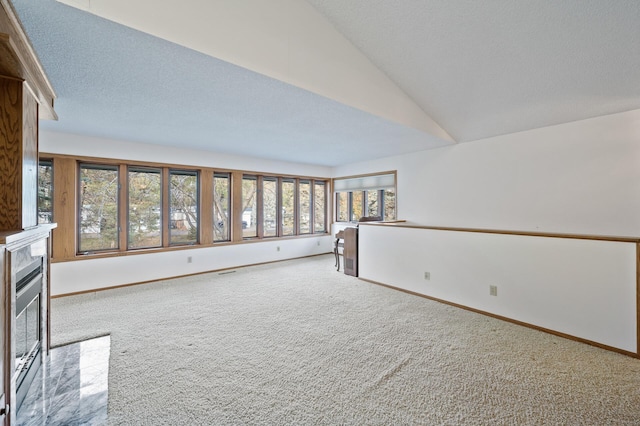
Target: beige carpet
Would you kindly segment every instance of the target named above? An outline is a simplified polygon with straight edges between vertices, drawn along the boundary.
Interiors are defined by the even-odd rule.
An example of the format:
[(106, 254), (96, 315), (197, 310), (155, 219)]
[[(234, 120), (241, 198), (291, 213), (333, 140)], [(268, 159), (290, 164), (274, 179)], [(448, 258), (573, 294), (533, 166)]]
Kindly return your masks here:
[(335, 272), (332, 255), (239, 269), (231, 274), (211, 274), (52, 300), (52, 336), (54, 345), (111, 332), (109, 385), (109, 424), (144, 425), (296, 424), (461, 425), (640, 425), (640, 360), (582, 344), (372, 284)]

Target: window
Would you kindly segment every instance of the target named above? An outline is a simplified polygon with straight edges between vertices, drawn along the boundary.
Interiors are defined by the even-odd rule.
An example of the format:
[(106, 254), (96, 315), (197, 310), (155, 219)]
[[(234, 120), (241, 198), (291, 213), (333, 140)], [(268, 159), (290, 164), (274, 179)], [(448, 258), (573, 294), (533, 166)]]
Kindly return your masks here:
[(282, 180), (282, 198), (281, 202), (282, 208), (282, 235), (285, 236), (295, 235), (296, 228), (295, 225), (295, 180)]
[(42, 160), (39, 162), (38, 177), (38, 223), (40, 224), (53, 223), (53, 164), (51, 160)]
[(128, 171), (128, 248), (133, 249), (140, 248), (161, 247), (162, 243), (161, 213), (162, 209), (161, 170), (130, 167)]
[(336, 207), (337, 209), (336, 218), (338, 222), (347, 222), (349, 219), (349, 192), (338, 192), (336, 195)]
[(326, 232), (326, 186), (325, 182), (319, 181), (314, 181), (314, 233), (322, 233)]
[[(330, 204), (327, 200), (329, 184), (323, 178), (265, 175), (235, 171), (219, 171), (209, 168), (181, 167), (150, 163), (129, 163), (108, 159), (100, 160), (80, 158), (76, 159), (52, 154), (39, 162), (38, 215), (40, 223), (52, 222), (54, 202), (53, 174), (55, 165), (60, 170), (59, 183), (64, 188), (54, 188), (62, 194), (73, 194), (77, 202), (55, 203), (59, 218), (75, 219), (74, 230), (58, 228), (63, 232), (56, 232), (57, 259), (64, 260), (79, 255), (95, 254), (105, 256), (137, 250), (141, 251), (165, 249), (182, 245), (196, 245), (211, 246), (220, 242), (239, 242), (244, 239), (258, 239), (289, 237), (327, 233), (328, 221), (327, 209)], [(69, 221), (62, 220), (61, 226), (68, 226)], [(201, 197), (208, 205), (200, 205)]]
[(230, 204), (230, 177), (228, 173), (214, 173), (214, 180), (213, 214), (214, 220), (213, 228), (214, 236), (214, 241), (230, 241), (230, 222), (229, 218)]
[(277, 178), (269, 177), (265, 177), (263, 180), (263, 237), (274, 237), (278, 235), (277, 225), (278, 221), (277, 213), (278, 209), (278, 182)]
[(244, 176), (242, 184), (242, 220), (243, 238), (257, 237), (257, 223), (256, 219), (257, 215), (257, 178), (254, 176)]
[(396, 220), (396, 193), (395, 184), (396, 176), (395, 172), (382, 173), (384, 174), (335, 179), (334, 183), (336, 206), (336, 222), (357, 221), (364, 216), (379, 216), (386, 220)]
[(363, 215), (364, 217), (363, 210), (363, 204), (364, 192), (359, 191), (349, 193), (351, 199), (350, 202), (350, 207), (351, 212), (350, 219), (353, 222), (357, 222)]
[(187, 171), (171, 170), (169, 174), (169, 183), (170, 227), (169, 232), (170, 244), (194, 244), (198, 242), (198, 223), (198, 173), (195, 171)]
[(380, 216), (379, 211), (379, 192), (381, 191), (375, 190), (367, 190), (366, 193), (366, 197), (365, 216)]
[(311, 233), (311, 219), (312, 215), (311, 206), (311, 182), (301, 180), (299, 183), (299, 195), (298, 197), (299, 201), (298, 205), (299, 213), (299, 234), (307, 234)]
[(80, 168), (79, 209), (79, 218), (78, 247), (80, 252), (87, 252), (119, 249), (118, 238), (118, 167), (81, 164)]
[(395, 190), (388, 189), (383, 191), (382, 190), (382, 195), (384, 202), (383, 213), (383, 217), (388, 220), (392, 220), (396, 219), (396, 201)]

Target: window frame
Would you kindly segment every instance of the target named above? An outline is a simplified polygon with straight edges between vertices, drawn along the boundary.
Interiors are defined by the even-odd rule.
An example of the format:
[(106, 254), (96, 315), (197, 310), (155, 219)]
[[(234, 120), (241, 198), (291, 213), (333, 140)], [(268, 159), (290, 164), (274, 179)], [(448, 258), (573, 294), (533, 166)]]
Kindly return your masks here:
[[(199, 244), (200, 240), (200, 213), (201, 209), (200, 196), (200, 172), (197, 170), (177, 168), (168, 168), (168, 183), (167, 188), (162, 192), (166, 193), (168, 204), (168, 210), (163, 209), (163, 213), (166, 213), (168, 220), (165, 221), (164, 225), (167, 229), (168, 235), (168, 245), (174, 247), (172, 246), (190, 245), (190, 246)], [(194, 176), (196, 180), (195, 185), (195, 230), (195, 241), (180, 241), (174, 242), (172, 236), (171, 225), (174, 220), (171, 215), (175, 212), (172, 211), (172, 190), (171, 179), (173, 175), (188, 176)], [(189, 213), (184, 213), (187, 218)]]
[[(54, 233), (53, 262), (62, 261), (149, 253), (197, 247), (210, 247), (268, 240), (311, 237), (329, 235), (332, 203), (330, 198), (331, 178), (327, 177), (266, 174), (230, 169), (103, 158), (41, 153), (42, 158), (53, 162), (52, 170), (57, 185), (54, 189), (54, 207), (56, 216), (52, 219), (58, 224), (58, 228)], [(324, 204), (324, 231), (315, 228), (315, 223), (311, 222), (312, 232), (308, 234), (300, 234), (298, 230), (298, 209), (294, 218), (296, 228), (292, 235), (283, 236), (282, 229), (278, 229), (276, 236), (263, 235), (263, 217), (259, 218), (260, 231), (256, 237), (244, 238), (237, 228), (238, 219), (242, 214), (238, 211), (237, 194), (243, 175), (254, 175), (258, 179), (277, 180), (278, 199), (283, 181), (295, 181), (294, 207), (298, 201), (298, 180), (311, 182), (311, 212), (313, 217), (315, 205), (314, 182), (324, 183), (325, 192), (324, 199), (319, 201)], [(117, 208), (117, 242), (111, 247), (98, 250), (80, 250), (80, 227), (82, 223), (80, 212), (81, 167), (105, 168), (118, 173)], [(128, 247), (129, 217), (128, 171), (137, 169), (162, 169), (162, 245), (157, 247)], [(168, 192), (169, 170), (192, 171), (198, 173), (198, 243), (170, 244), (168, 237)], [(214, 178), (218, 175), (228, 178), (228, 211), (229, 215), (228, 240), (215, 240), (214, 235), (213, 187)], [(70, 194), (77, 200), (73, 203), (63, 202), (62, 193)], [(259, 196), (259, 213), (262, 213), (262, 197)], [(281, 208), (278, 204), (277, 214), (281, 216)], [(278, 217), (277, 226), (282, 218)], [(258, 187), (259, 192), (263, 189)]]
[[(76, 240), (77, 254), (105, 253), (112, 252), (119, 252), (122, 247), (121, 237), (122, 233), (121, 222), (122, 224), (122, 186), (120, 180), (121, 169), (116, 165), (107, 163), (91, 162), (77, 162), (77, 180), (76, 185), (77, 195), (75, 239)], [(83, 250), (82, 243), (82, 213), (83, 207), (82, 170), (84, 168), (94, 170), (108, 170), (113, 171), (117, 174), (116, 205), (116, 247), (110, 248), (105, 248), (89, 250)]]
[[(333, 189), (333, 193), (332, 200), (334, 204), (333, 214), (333, 218), (336, 223), (354, 223), (358, 221), (354, 217), (354, 194), (360, 195), (362, 200), (361, 211), (362, 217), (369, 216), (368, 205), (368, 195), (369, 191), (377, 191), (377, 214), (373, 216), (379, 216), (386, 221), (397, 220), (397, 171), (387, 171), (385, 172), (375, 173), (342, 177), (332, 179)], [(392, 187), (388, 182), (382, 185), (385, 188), (375, 188), (375, 182), (371, 188), (359, 182), (368, 180), (374, 182), (378, 178), (385, 178), (389, 179), (392, 175), (393, 183)], [(393, 205), (394, 217), (389, 219), (386, 214), (387, 198), (385, 195), (389, 191), (393, 191), (394, 195)], [(340, 196), (347, 196), (346, 214), (347, 220), (340, 220), (344, 212), (340, 208)], [(342, 190), (336, 188), (336, 181), (345, 181), (345, 187), (353, 186), (353, 188)]]
[[(127, 217), (126, 220), (126, 237), (127, 251), (134, 250), (142, 250), (163, 247), (164, 242), (163, 233), (163, 225), (165, 221), (163, 205), (164, 205), (164, 194), (162, 182), (163, 180), (162, 176), (163, 172), (161, 168), (143, 167), (132, 165), (127, 165), (126, 188), (126, 212)], [(144, 246), (136, 247), (131, 247), (131, 232), (130, 213), (131, 209), (130, 200), (131, 202), (130, 190), (131, 178), (129, 174), (133, 172), (150, 173), (158, 173), (160, 180), (160, 223), (158, 231), (160, 232), (160, 241), (159, 245)]]

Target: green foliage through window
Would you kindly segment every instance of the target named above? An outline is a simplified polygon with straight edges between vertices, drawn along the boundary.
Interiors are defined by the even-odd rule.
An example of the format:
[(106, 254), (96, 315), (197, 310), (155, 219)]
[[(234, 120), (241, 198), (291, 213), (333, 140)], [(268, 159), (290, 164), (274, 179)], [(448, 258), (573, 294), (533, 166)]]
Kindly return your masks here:
[(198, 226), (199, 222), (198, 199), (198, 173), (194, 171), (183, 171), (171, 170), (169, 176), (169, 205), (170, 203), (169, 219), (170, 227), (169, 232), (171, 244), (194, 244), (198, 242)]
[(161, 169), (146, 169), (130, 168), (128, 174), (128, 247), (132, 249), (139, 248), (158, 247), (162, 246), (162, 231), (161, 226), (162, 210)]
[(105, 250), (113, 250), (118, 248), (118, 191), (119, 187), (118, 176), (118, 168), (114, 166), (80, 165), (80, 174), (79, 203), (80, 207), (78, 248), (80, 252), (89, 252)]

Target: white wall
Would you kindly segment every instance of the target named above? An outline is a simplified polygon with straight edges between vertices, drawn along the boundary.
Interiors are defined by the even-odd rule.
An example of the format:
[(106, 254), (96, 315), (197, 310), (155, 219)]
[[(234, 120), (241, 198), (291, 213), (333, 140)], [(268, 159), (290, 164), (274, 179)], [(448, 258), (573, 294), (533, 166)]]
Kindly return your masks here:
[(398, 170), (397, 217), (424, 225), (624, 236), (640, 236), (640, 110), (539, 129), (369, 162), (338, 167), (332, 172), (335, 177), (391, 170)]
[[(288, 259), (332, 252), (332, 242), (330, 236), (319, 236), (220, 246), (163, 252), (153, 254), (135, 255), (56, 263), (51, 264), (52, 296), (110, 287), (127, 284), (230, 268), (247, 265)], [(193, 261), (188, 264), (188, 257)]]
[[(360, 277), (477, 309), (631, 352), (637, 352), (636, 339), (636, 244), (632, 243), (432, 230), (370, 225), (361, 225), (359, 232), (359, 271)], [(497, 285), (497, 296), (491, 296), (489, 290), (490, 285)], [(430, 272), (430, 279), (425, 281), (424, 272)]]
[[(52, 296), (190, 274), (240, 266), (332, 252), (332, 240), (330, 236), (324, 236), (276, 240), (173, 251), (157, 253), (55, 263), (51, 265)], [(316, 177), (330, 177), (330, 169), (322, 166), (305, 165), (189, 150), (53, 132), (42, 131), (40, 135), (40, 151), (52, 154), (62, 154), (127, 160), (234, 169), (258, 172)], [(188, 256), (192, 257), (192, 263), (187, 263)]]
[(166, 146), (139, 143), (88, 136), (48, 131), (40, 131), (39, 151), (52, 154), (65, 154), (70, 155), (119, 159), (124, 160), (154, 162), (172, 164), (232, 169), (277, 174), (287, 174), (312, 177), (331, 177), (331, 169), (327, 167), (268, 160), (227, 154), (199, 151)]
[[(397, 217), (419, 225), (636, 237), (640, 236), (640, 110), (628, 112), (518, 133), (412, 154), (338, 167), (333, 170), (333, 177), (397, 170)], [(410, 290), (636, 353), (637, 300), (635, 244), (405, 229), (385, 228), (364, 225), (360, 232), (360, 277)], [(498, 285), (498, 297), (489, 297), (488, 285)], [(432, 272), (432, 280), (424, 281), (424, 271)]]

